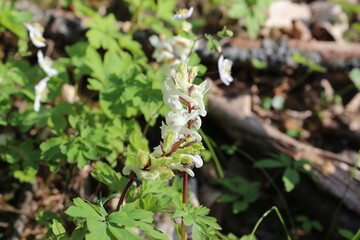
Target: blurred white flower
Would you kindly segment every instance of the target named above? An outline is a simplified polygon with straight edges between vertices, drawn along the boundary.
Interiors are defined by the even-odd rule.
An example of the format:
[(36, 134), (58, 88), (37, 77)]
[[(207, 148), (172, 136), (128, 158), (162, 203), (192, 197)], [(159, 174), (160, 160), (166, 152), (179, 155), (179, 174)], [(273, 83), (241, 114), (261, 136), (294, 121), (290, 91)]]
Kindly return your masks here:
[(46, 46), (46, 42), (43, 36), (44, 28), (38, 23), (31, 24), (26, 22), (24, 24), (27, 29), (28, 29), (30, 38), (32, 42), (35, 46), (39, 48), (44, 47)]
[(155, 49), (152, 57), (158, 62), (162, 64), (164, 68), (168, 70), (166, 73), (175, 72), (173, 69), (173, 71), (169, 70), (183, 61), (186, 61), (192, 50), (196, 50), (196, 45), (194, 45), (194, 41), (180, 36), (175, 36), (170, 39), (161, 38), (161, 40), (158, 36), (154, 35), (149, 38), (150, 42)]
[(194, 9), (193, 8), (192, 6), (190, 9), (183, 8), (183, 9), (178, 10), (174, 16), (171, 18), (174, 20), (183, 20), (188, 18), (191, 17), (192, 14)]
[(231, 85), (229, 84), (233, 81), (233, 77), (231, 75), (231, 70), (233, 63), (232, 61), (228, 59), (224, 59), (224, 57), (225, 56), (221, 55), (218, 61), (218, 67), (221, 81), (226, 85)]
[(41, 100), (45, 97), (46, 93), (47, 86), (47, 82), (48, 82), (50, 78), (48, 77), (43, 78), (45, 79), (40, 80), (38, 84), (35, 87), (35, 93), (34, 110), (35, 112), (39, 112), (40, 108), (40, 104)]
[(52, 66), (52, 60), (48, 57), (43, 55), (42, 51), (39, 51), (37, 52), (38, 62), (40, 66), (45, 72), (49, 77), (53, 76), (58, 74), (58, 71), (50, 66)]

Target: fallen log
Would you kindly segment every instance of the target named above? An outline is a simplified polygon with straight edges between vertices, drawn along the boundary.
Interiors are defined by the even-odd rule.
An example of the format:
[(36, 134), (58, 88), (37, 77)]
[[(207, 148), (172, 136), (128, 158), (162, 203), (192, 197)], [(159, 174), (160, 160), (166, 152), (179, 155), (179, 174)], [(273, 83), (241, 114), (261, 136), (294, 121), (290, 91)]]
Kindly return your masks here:
[(339, 198), (344, 198), (344, 204), (350, 209), (360, 214), (360, 174), (356, 174), (351, 182), (351, 170), (355, 163), (350, 159), (334, 153), (314, 147), (296, 140), (288, 136), (269, 124), (263, 121), (251, 111), (251, 96), (249, 92), (242, 93), (231, 97), (223, 95), (219, 89), (213, 84), (212, 90), (208, 97), (208, 107), (209, 115), (215, 119), (228, 134), (236, 140), (241, 141), (245, 139), (253, 143), (259, 145), (259, 149), (272, 146), (289, 155), (296, 160), (303, 159), (311, 160), (313, 163), (311, 167), (316, 177), (314, 181), (324, 189)]
[[(268, 68), (277, 70), (285, 68), (297, 68), (302, 65), (293, 59), (294, 53), (299, 52), (308, 59), (309, 62), (325, 67), (329, 71), (346, 71), (360, 67), (360, 43), (342, 43), (319, 41), (303, 41), (297, 40), (275, 39), (252, 40), (239, 38), (235, 38), (230, 40), (224, 40), (222, 43), (223, 47), (222, 51), (225, 57), (230, 59), (238, 65), (251, 65), (251, 60), (256, 59), (266, 63)], [(205, 40), (200, 42), (198, 52), (202, 59), (206, 59), (213, 61), (219, 57), (218, 53), (211, 52), (207, 49)]]

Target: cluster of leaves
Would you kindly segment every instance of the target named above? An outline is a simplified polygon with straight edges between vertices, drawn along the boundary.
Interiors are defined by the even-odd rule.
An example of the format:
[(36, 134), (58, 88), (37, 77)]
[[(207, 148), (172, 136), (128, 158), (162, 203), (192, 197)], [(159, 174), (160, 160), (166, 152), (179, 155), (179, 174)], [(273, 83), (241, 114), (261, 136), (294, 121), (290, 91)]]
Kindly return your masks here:
[(228, 12), (228, 16), (233, 19), (245, 19), (245, 24), (248, 34), (251, 39), (255, 39), (259, 33), (262, 26), (265, 22), (266, 15), (264, 13), (269, 6), (272, 0), (234, 0), (230, 1), (223, 1), (228, 6), (229, 10)]
[(234, 177), (236, 178), (231, 178), (221, 179), (220, 182), (229, 192), (224, 194), (217, 200), (220, 202), (228, 202), (232, 203), (234, 215), (244, 211), (248, 209), (249, 205), (257, 200), (260, 194), (260, 183), (256, 182), (246, 182), (243, 178), (239, 177)]
[(298, 160), (294, 161), (287, 155), (281, 153), (277, 155), (275, 154), (271, 154), (271, 158), (264, 159), (260, 160), (255, 163), (255, 168), (285, 168), (282, 176), (282, 180), (284, 184), (285, 190), (290, 193), (296, 186), (300, 181), (300, 172), (308, 174), (312, 174), (311, 170), (308, 170), (303, 166), (311, 164), (311, 161), (307, 160)]

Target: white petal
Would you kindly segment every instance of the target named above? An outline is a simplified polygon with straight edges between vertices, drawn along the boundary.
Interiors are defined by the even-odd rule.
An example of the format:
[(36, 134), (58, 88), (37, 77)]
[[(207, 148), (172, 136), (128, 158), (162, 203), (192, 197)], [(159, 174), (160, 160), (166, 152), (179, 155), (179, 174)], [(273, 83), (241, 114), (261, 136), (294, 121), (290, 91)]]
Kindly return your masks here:
[(183, 154), (182, 154), (182, 156), (185, 156), (190, 157), (196, 168), (199, 168), (203, 166), (203, 161), (200, 155)]
[(224, 59), (223, 55), (221, 55), (218, 61), (218, 66), (220, 78), (222, 82), (226, 85), (229, 85), (233, 80), (232, 76), (231, 75), (231, 68), (233, 63), (232, 61), (228, 59)]
[(37, 52), (38, 62), (40, 66), (46, 74), (50, 77), (58, 74), (58, 71), (50, 66), (52, 66), (52, 60), (48, 57), (44, 57), (44, 56), (41, 50)]
[(37, 47), (41, 48), (46, 46), (45, 40), (42, 35), (43, 33), (43, 29), (41, 25), (37, 23), (36, 23), (33, 25), (29, 23), (24, 23), (25, 27), (28, 29), (30, 38), (33, 44)]
[(171, 18), (174, 20), (183, 20), (188, 18), (191, 17), (192, 14), (194, 9), (193, 8), (192, 6), (190, 9), (182, 9), (177, 12), (177, 14), (176, 14)]
[(183, 172), (187, 172), (191, 177), (194, 177), (195, 176), (194, 172), (190, 169), (185, 167), (181, 164), (172, 164), (167, 166), (169, 169), (183, 171)]

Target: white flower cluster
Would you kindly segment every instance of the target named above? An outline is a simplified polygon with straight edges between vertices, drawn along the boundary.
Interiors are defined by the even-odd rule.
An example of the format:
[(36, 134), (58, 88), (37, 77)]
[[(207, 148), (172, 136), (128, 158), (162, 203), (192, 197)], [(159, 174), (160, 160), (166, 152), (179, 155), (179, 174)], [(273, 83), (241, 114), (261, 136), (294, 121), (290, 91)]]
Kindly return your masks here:
[(168, 72), (183, 61), (186, 61), (191, 52), (191, 51), (195, 49), (194, 41), (180, 36), (175, 36), (168, 40), (166, 39), (160, 39), (158, 36), (154, 35), (149, 38), (150, 43), (152, 44), (155, 49), (153, 54), (153, 58), (158, 62), (162, 64), (165, 70), (170, 70), (166, 72)]
[[(198, 72), (198, 67), (189, 67), (183, 62), (177, 66), (177, 71), (173, 73), (170, 77), (166, 79), (162, 86), (163, 95), (163, 99), (166, 105), (170, 107), (171, 111), (166, 114), (166, 122), (162, 124), (161, 131), (162, 137), (164, 142), (155, 148), (153, 152), (148, 156), (147, 161), (144, 161), (144, 157), (137, 157), (137, 162), (142, 164), (133, 165), (135, 164), (126, 165), (123, 170), (124, 175), (128, 175), (133, 171), (139, 179), (145, 181), (153, 180), (159, 178), (170, 178), (174, 175), (173, 170), (187, 172), (190, 176), (194, 176), (194, 172), (190, 169), (194, 166), (197, 168), (202, 167), (203, 161), (199, 153), (204, 149), (201, 142), (202, 138), (197, 131), (201, 126), (201, 121), (200, 116), (204, 117), (207, 114), (203, 100), (205, 94), (210, 88), (210, 82), (204, 81), (199, 85), (192, 84)], [(149, 159), (151, 164), (148, 165)]]
[[(161, 127), (162, 131), (162, 137), (164, 138), (167, 132), (170, 131), (177, 133), (177, 137), (173, 140), (176, 141), (187, 136), (194, 137), (197, 141), (201, 141), (201, 136), (200, 136), (195, 129), (200, 129), (201, 123), (200, 115), (204, 117), (207, 114), (203, 100), (204, 94), (210, 89), (210, 84), (208, 81), (204, 81), (199, 85), (194, 85), (193, 82), (198, 71), (198, 67), (192, 67), (188, 68), (186, 64), (183, 62), (178, 65), (178, 69), (176, 73), (172, 75), (172, 77), (166, 79), (162, 86), (163, 96), (164, 103), (171, 108), (171, 111), (166, 114), (166, 123)], [(196, 128), (192, 129), (192, 127)]]
[[(38, 83), (35, 87), (35, 92), (34, 111), (38, 112), (40, 109), (40, 104), (41, 100), (45, 98), (47, 89), (47, 84), (51, 77), (57, 75), (58, 71), (52, 67), (52, 60), (48, 57), (43, 55), (42, 51), (37, 51), (38, 62), (40, 66), (46, 74), (47, 76), (38, 82)], [(36, 23), (32, 24), (28, 23), (24, 23), (25, 27), (28, 29), (30, 38), (32, 42), (36, 47), (40, 48), (46, 46), (46, 41), (43, 36), (44, 29), (40, 24)]]

